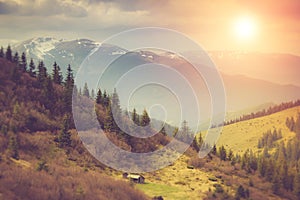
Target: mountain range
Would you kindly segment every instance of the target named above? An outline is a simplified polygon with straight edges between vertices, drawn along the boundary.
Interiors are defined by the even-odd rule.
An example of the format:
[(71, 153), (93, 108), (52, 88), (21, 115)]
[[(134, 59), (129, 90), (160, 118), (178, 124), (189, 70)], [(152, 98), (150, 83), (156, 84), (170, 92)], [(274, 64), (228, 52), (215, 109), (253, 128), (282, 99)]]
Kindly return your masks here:
[[(279, 103), (287, 101), (295, 100), (300, 98), (300, 79), (297, 77), (300, 73), (300, 57), (295, 55), (281, 54), (246, 53), (244, 52), (225, 52), (216, 51), (208, 53), (219, 70), (223, 79), (227, 102), (226, 101), (227, 112), (231, 112), (230, 116), (237, 116), (232, 113), (237, 113), (241, 114), (241, 110), (250, 110), (261, 105), (270, 105), (270, 103)], [(101, 52), (97, 52), (98, 56), (102, 59), (96, 66), (102, 65), (107, 60), (119, 57), (119, 59), (112, 64), (112, 68), (108, 73), (106, 83), (110, 84), (122, 76), (124, 72), (129, 71), (134, 66), (148, 64), (159, 63), (170, 66), (181, 72), (192, 83), (196, 91), (204, 91), (198, 96), (202, 111), (206, 116), (212, 108), (206, 105), (211, 101), (207, 88), (204, 81), (199, 79), (192, 71), (187, 70), (189, 65), (186, 61), (174, 54), (167, 52), (160, 53), (149, 50), (145, 51), (129, 52), (121, 47), (108, 44), (103, 44), (87, 39), (79, 39), (70, 41), (51, 38), (36, 38), (24, 41), (13, 46), (14, 51), (25, 52), (28, 58), (32, 58), (36, 61), (43, 60), (48, 68), (51, 72), (54, 61), (58, 63), (64, 74), (69, 63), (76, 73), (84, 59), (94, 50), (101, 46)], [(153, 98), (155, 92), (164, 93), (155, 87), (155, 91), (143, 93), (136, 97), (136, 100), (152, 103), (146, 100)], [(95, 72), (98, 68), (92, 69), (86, 69), (90, 79), (84, 80), (88, 83), (93, 82), (98, 78)], [(168, 102), (168, 98), (158, 95), (155, 97), (159, 102), (160, 98), (172, 107), (176, 107), (173, 102)], [(145, 103), (139, 105), (141, 109), (150, 106)], [(197, 56), (197, 52), (191, 52), (191, 55)], [(83, 81), (78, 87), (83, 87)], [(172, 113), (173, 116), (179, 113)], [(120, 98), (122, 101), (122, 93)], [(169, 75), (163, 74), (167, 77)]]

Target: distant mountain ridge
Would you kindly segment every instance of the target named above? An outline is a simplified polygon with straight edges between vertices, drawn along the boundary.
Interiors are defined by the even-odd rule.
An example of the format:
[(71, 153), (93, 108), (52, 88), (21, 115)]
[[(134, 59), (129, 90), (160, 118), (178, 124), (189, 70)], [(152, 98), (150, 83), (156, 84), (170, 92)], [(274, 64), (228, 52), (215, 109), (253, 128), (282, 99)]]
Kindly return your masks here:
[(93, 49), (97, 48), (100, 44), (96, 42), (86, 39), (69, 40), (57, 39), (49, 37), (44, 38), (40, 37), (38, 38), (33, 38), (17, 44), (13, 46), (13, 50), (20, 52), (25, 52), (28, 58), (32, 58), (36, 62), (43, 60), (45, 64), (48, 68), (52, 68), (53, 63), (56, 61), (64, 72), (69, 64), (75, 69), (77, 69), (83, 60)]
[[(227, 99), (227, 112), (236, 112), (268, 103), (278, 103), (300, 99), (300, 80), (298, 77), (300, 73), (300, 57), (291, 55), (281, 54), (266, 54), (254, 53), (232, 52), (207, 52), (213, 60), (220, 71), (224, 82)], [(55, 60), (62, 69), (64, 75), (67, 65), (70, 63), (76, 74), (76, 72), (83, 61), (92, 51), (101, 46), (102, 47), (98, 53), (104, 59), (109, 59), (126, 54), (127, 56), (122, 57), (116, 62), (110, 71), (107, 83), (115, 79), (131, 67), (147, 63), (160, 63), (180, 69), (188, 66), (181, 58), (174, 54), (168, 52), (162, 53), (147, 51), (140, 51), (128, 54), (128, 50), (109, 44), (102, 44), (87, 39), (65, 40), (49, 38), (36, 38), (25, 41), (13, 46), (13, 51), (24, 52), (27, 54), (27, 58), (32, 58), (37, 62), (39, 59), (44, 61), (50, 73)], [(207, 91), (205, 84), (197, 84), (197, 78), (192, 71), (186, 70), (185, 74), (188, 79), (196, 84), (192, 84), (201, 91)], [(210, 98), (205, 94), (201, 100), (201, 104), (210, 104)], [(90, 79), (96, 79), (95, 69), (91, 71), (87, 71)], [(152, 99), (151, 94), (144, 94), (140, 99)], [(203, 112), (207, 114), (206, 107), (204, 106)], [(80, 83), (79, 87), (83, 87), (83, 83)], [(98, 66), (101, 66), (101, 61), (99, 61)], [(197, 57), (197, 52), (190, 52), (195, 54)], [(140, 107), (147, 107), (145, 104)], [(284, 66), (285, 60), (287, 64)], [(85, 80), (88, 84), (89, 80)]]
[(248, 52), (242, 52), (220, 51), (213, 51), (208, 53), (209, 54), (219, 69), (223, 72), (227, 74), (235, 75), (239, 74), (258, 79), (262, 79), (268, 81), (280, 84), (291, 84), (295, 85), (300, 86), (300, 81), (299, 77), (300, 71), (300, 56), (284, 53), (270, 53)]

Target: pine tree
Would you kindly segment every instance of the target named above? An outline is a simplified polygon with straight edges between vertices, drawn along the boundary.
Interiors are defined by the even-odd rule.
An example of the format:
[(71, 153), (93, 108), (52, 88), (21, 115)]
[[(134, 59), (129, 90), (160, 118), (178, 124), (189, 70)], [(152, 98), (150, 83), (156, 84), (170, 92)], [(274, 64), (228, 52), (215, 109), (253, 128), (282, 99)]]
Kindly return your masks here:
[(71, 135), (69, 131), (69, 118), (66, 114), (63, 119), (63, 123), (62, 126), (58, 140), (59, 142), (59, 146), (62, 147), (67, 147), (71, 146)]
[(54, 90), (51, 78), (50, 77), (46, 77), (46, 78), (43, 84), (42, 91), (43, 98), (42, 102), (44, 102), (45, 107), (50, 110), (52, 111), (54, 110), (53, 108), (54, 104), (56, 101), (54, 93)]
[(233, 151), (230, 149), (228, 153), (228, 160), (231, 161), (233, 160), (234, 156)]
[(197, 144), (197, 139), (198, 138), (194, 137), (193, 141), (191, 145), (191, 146), (195, 151), (199, 152), (200, 149), (198, 143)]
[(26, 54), (23, 52), (21, 56), (20, 64), (19, 65), (20, 69), (22, 72), (26, 72), (27, 70), (27, 63)]
[(102, 104), (103, 102), (102, 97), (102, 93), (100, 87), (97, 93), (96, 102), (98, 104)]
[(188, 123), (185, 119), (182, 123), (181, 127), (177, 135), (177, 138), (183, 142), (188, 143), (192, 141), (193, 140), (190, 128), (189, 129)]
[(113, 119), (112, 115), (111, 106), (107, 106), (106, 109), (104, 121), (104, 130), (107, 132), (111, 132), (113, 128)]
[(139, 117), (137, 113), (135, 108), (134, 107), (132, 114), (132, 121), (137, 125), (139, 125), (140, 124), (139, 119)]
[(72, 111), (72, 99), (74, 84), (73, 70), (72, 70), (70, 65), (68, 65), (67, 72), (67, 74), (65, 82), (64, 91), (64, 98), (63, 96), (64, 102), (65, 112), (70, 114)]
[(217, 154), (217, 149), (215, 144), (214, 144), (212, 149), (211, 152), (214, 156), (215, 155)]
[(104, 90), (103, 97), (103, 105), (104, 107), (108, 107), (110, 103), (110, 99), (108, 95), (107, 94), (106, 90)]
[(223, 145), (219, 148), (219, 156), (221, 160), (225, 161), (227, 156), (226, 154), (226, 150)]
[(12, 52), (10, 45), (8, 45), (5, 56), (7, 60), (12, 62), (13, 61)]
[(113, 126), (113, 130), (116, 132), (120, 132), (120, 129), (117, 123), (115, 122), (122, 123), (122, 110), (121, 110), (119, 97), (115, 88), (111, 98), (111, 108), (113, 115), (114, 121)]
[(144, 110), (141, 118), (140, 125), (143, 126), (148, 126), (150, 123), (150, 118), (145, 108)]
[(39, 81), (41, 82), (39, 83), (44, 83), (45, 79), (46, 81), (47, 75), (47, 70), (45, 66), (44, 67), (44, 62), (42, 61), (40, 61), (38, 67), (38, 76), (37, 76)]
[(18, 147), (18, 143), (16, 135), (14, 133), (10, 133), (8, 148), (10, 156), (15, 159), (19, 159)]
[(83, 90), (83, 95), (89, 98), (90, 96), (90, 94), (87, 83), (85, 82)]
[(0, 58), (4, 58), (4, 49), (1, 45), (0, 52)]
[(35, 67), (36, 69), (33, 59), (30, 60), (29, 69), (29, 73), (31, 77), (35, 77), (36, 76)]
[(60, 85), (62, 83), (62, 79), (63, 79), (60, 71), (60, 67), (58, 66), (56, 62), (55, 61), (53, 65), (52, 78), (53, 82)]
[(13, 63), (17, 64), (18, 66), (19, 64), (19, 57), (18, 52), (15, 52), (13, 59)]

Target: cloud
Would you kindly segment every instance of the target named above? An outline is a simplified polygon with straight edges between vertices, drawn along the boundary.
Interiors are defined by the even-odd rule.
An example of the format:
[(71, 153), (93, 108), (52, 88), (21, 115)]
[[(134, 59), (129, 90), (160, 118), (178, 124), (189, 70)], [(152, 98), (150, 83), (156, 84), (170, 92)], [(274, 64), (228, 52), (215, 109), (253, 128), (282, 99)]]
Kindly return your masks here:
[(298, 0), (288, 0), (280, 1), (266, 0), (262, 1), (258, 0), (243, 0), (238, 2), (243, 6), (243, 7), (261, 14), (271, 17), (278, 17), (299, 19), (300, 17), (300, 1)]
[(0, 2), (0, 15), (6, 14), (10, 14), (15, 12), (19, 10), (19, 7), (17, 3), (12, 1), (8, 1), (10, 2)]
[(87, 16), (88, 12), (84, 6), (79, 4), (79, 1), (74, 1), (46, 0), (32, 0), (14, 1), (10, 1), (6, 0), (8, 1), (1, 1), (0, 4), (0, 14), (12, 15), (29, 16), (46, 16), (63, 15), (69, 17), (83, 17)]

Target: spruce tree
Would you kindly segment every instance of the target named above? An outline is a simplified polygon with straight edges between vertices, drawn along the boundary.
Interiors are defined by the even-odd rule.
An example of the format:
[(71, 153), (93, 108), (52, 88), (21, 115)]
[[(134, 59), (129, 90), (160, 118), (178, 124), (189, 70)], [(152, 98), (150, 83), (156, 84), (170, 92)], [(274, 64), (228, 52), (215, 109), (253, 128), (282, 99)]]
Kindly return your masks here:
[(19, 159), (18, 147), (18, 143), (16, 135), (14, 133), (10, 133), (8, 148), (10, 156), (15, 159)]
[(109, 104), (110, 100), (110, 99), (108, 95), (107, 94), (106, 90), (104, 90), (103, 97), (103, 105), (104, 107), (108, 107), (110, 103)]
[(47, 77), (47, 70), (45, 66), (44, 67), (44, 62), (42, 61), (40, 61), (38, 67), (38, 74), (37, 76), (39, 81), (41, 81), (39, 82), (43, 84)]
[(35, 77), (36, 76), (35, 67), (36, 69), (33, 59), (30, 60), (29, 69), (29, 73), (31, 77)]
[(21, 56), (20, 64), (19, 65), (20, 69), (22, 72), (26, 72), (27, 70), (27, 63), (26, 54), (23, 52)]
[(18, 66), (19, 64), (19, 56), (18, 52), (15, 52), (13, 59), (13, 63), (17, 64)]
[(103, 102), (102, 97), (102, 93), (100, 87), (97, 93), (96, 102), (98, 104), (102, 104)]
[(71, 135), (69, 131), (69, 118), (66, 114), (63, 119), (62, 127), (60, 133), (58, 140), (59, 142), (59, 146), (62, 147), (67, 147), (71, 146)]
[(226, 151), (226, 150), (223, 145), (219, 148), (219, 156), (221, 160), (225, 161), (227, 156)]
[(141, 117), (140, 125), (143, 126), (148, 126), (150, 123), (150, 118), (145, 108), (144, 110)]
[(116, 124), (116, 120), (118, 123), (122, 123), (122, 110), (121, 110), (119, 97), (115, 88), (111, 98), (111, 108), (113, 115), (114, 120), (113, 123), (113, 127), (114, 131), (119, 133), (120, 131), (120, 129), (117, 123)]
[(64, 96), (64, 102), (65, 112), (70, 114), (72, 111), (72, 97), (73, 93), (74, 83), (73, 71), (70, 65), (68, 65), (67, 72), (66, 81), (65, 79)]
[(113, 118), (111, 108), (111, 106), (110, 106), (106, 107), (104, 122), (104, 130), (107, 132), (111, 132), (113, 128)]
[(139, 119), (139, 117), (137, 113), (135, 108), (134, 107), (132, 114), (132, 121), (137, 125), (139, 125), (140, 124)]
[(87, 83), (85, 82), (83, 90), (83, 95), (89, 98), (90, 96), (90, 94)]
[(62, 76), (60, 71), (60, 67), (58, 66), (56, 62), (55, 61), (53, 65), (52, 76), (53, 82), (60, 85), (62, 82)]
[(7, 60), (12, 62), (13, 60), (12, 51), (10, 45), (8, 45), (5, 56)]
[(191, 146), (195, 151), (199, 152), (200, 148), (199, 149), (199, 144), (197, 142), (197, 138), (195, 137), (191, 145)]
[(0, 58), (4, 58), (4, 49), (1, 45), (0, 52)]

